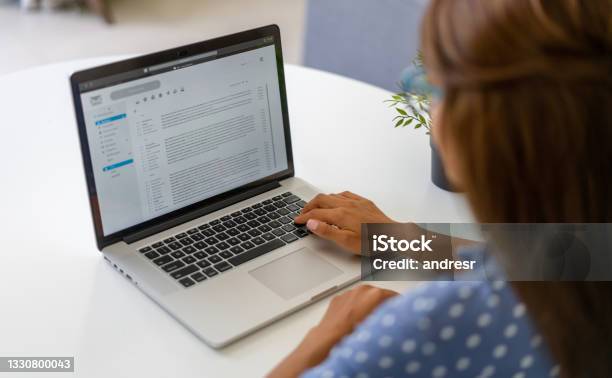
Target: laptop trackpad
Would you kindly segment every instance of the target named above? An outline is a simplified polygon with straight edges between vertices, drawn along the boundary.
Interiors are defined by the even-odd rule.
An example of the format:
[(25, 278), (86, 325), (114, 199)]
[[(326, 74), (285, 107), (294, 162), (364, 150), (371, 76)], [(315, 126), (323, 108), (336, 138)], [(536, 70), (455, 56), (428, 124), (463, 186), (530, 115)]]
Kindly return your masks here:
[(258, 281), (284, 299), (288, 300), (313, 288), (342, 274), (343, 271), (314, 254), (309, 248), (303, 248), (248, 272)]

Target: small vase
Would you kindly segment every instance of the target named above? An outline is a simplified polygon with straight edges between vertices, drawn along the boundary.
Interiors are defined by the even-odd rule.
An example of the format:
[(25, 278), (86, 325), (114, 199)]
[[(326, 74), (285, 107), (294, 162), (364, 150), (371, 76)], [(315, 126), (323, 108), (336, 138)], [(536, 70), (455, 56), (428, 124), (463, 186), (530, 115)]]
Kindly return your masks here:
[(436, 146), (432, 139), (430, 137), (431, 157), (431, 177), (432, 183), (441, 189), (451, 192), (457, 192), (452, 186), (449, 181), (446, 175), (445, 170), (443, 163)]

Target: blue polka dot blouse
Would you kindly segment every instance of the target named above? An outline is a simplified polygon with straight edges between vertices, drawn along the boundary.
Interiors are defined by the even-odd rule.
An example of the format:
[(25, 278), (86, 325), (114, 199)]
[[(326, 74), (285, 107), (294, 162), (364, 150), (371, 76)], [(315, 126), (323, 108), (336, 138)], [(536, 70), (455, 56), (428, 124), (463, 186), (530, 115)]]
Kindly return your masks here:
[(336, 345), (322, 364), (307, 371), (303, 376), (307, 378), (320, 377), (334, 378), (347, 377), (367, 378), (380, 377), (504, 377), (515, 378), (538, 377), (554, 377), (559, 375), (559, 367), (553, 364), (542, 338), (536, 331), (528, 315), (524, 304), (520, 303), (509, 284), (502, 280), (480, 280), (476, 281), (448, 281), (432, 282), (385, 302), (353, 332)]

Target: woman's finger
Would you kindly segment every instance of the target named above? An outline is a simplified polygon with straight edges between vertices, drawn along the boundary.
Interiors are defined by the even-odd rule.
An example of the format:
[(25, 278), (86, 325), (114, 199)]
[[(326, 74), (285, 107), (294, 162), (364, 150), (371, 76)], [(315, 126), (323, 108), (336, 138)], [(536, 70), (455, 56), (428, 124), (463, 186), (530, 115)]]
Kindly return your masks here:
[(315, 219), (309, 219), (306, 224), (308, 229), (313, 233), (321, 238), (335, 242), (342, 247), (355, 253), (359, 253), (359, 243), (354, 243), (357, 237), (355, 233), (351, 231), (345, 230), (332, 226), (326, 222)]
[(294, 222), (298, 224), (303, 224), (308, 222), (308, 220), (313, 219), (319, 220), (346, 230), (355, 231), (360, 227), (360, 224), (356, 218), (347, 213), (346, 209), (342, 208), (337, 208), (333, 209), (314, 209), (306, 213), (300, 215), (294, 219)]

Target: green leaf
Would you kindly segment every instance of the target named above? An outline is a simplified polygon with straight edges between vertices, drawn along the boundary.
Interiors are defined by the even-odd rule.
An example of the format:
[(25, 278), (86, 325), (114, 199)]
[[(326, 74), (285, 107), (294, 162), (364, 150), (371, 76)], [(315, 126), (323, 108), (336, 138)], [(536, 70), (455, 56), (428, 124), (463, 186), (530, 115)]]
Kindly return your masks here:
[(395, 128), (399, 127), (404, 121), (405, 120), (402, 119), (398, 120), (396, 124), (395, 123)]
[(417, 115), (419, 114), (418, 110), (411, 104), (410, 103), (409, 108), (412, 114), (416, 116)]
[(404, 110), (400, 108), (396, 108), (397, 112), (402, 115), (407, 116), (407, 112)]
[(404, 126), (407, 126), (411, 124), (413, 120), (412, 118), (407, 118), (409, 119), (405, 119), (404, 124)]
[(418, 124), (413, 128), (418, 129), (422, 127), (422, 124), (418, 123), (420, 124)]

